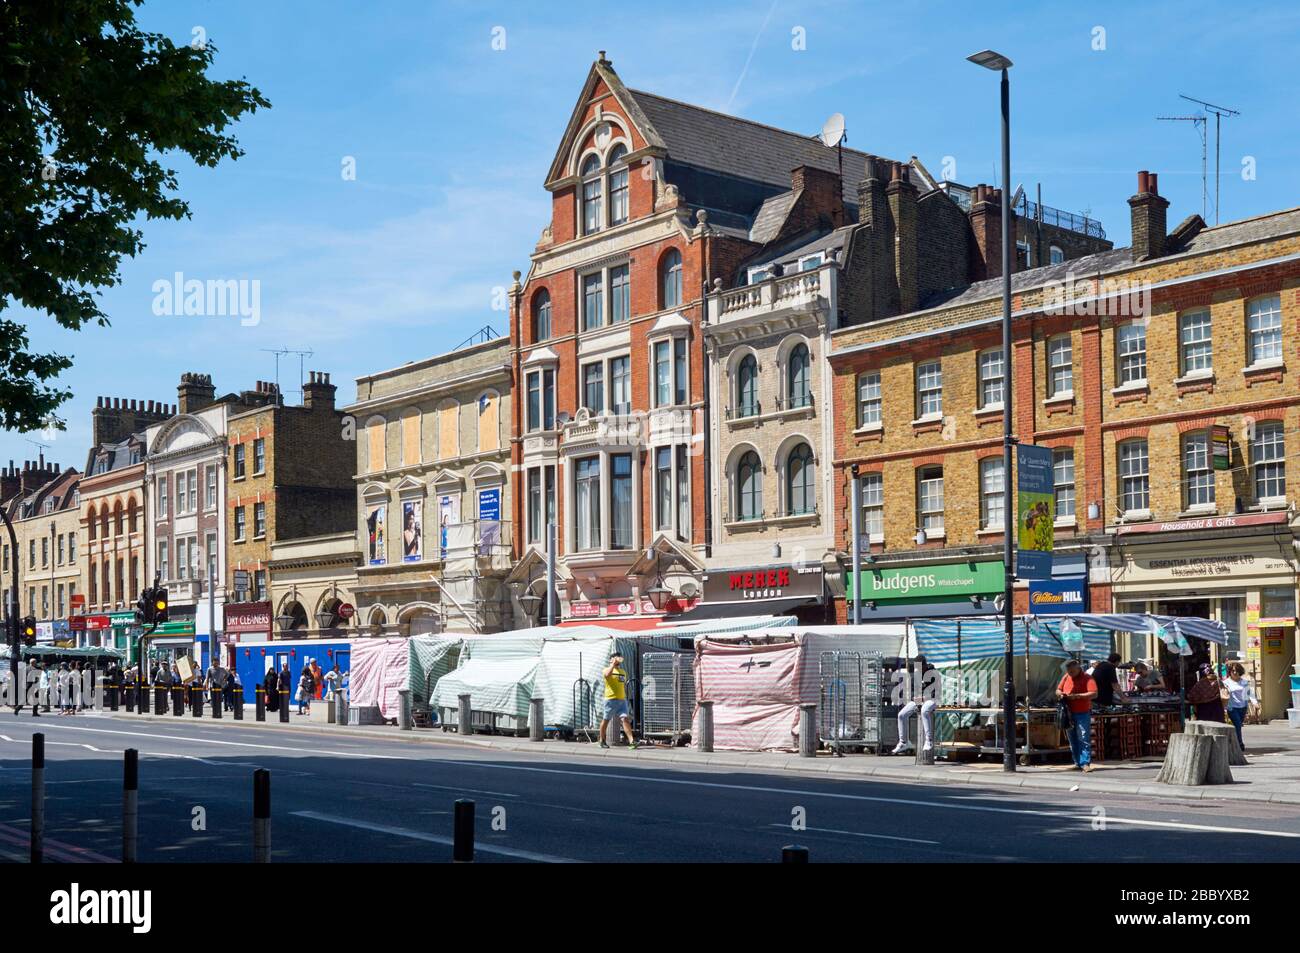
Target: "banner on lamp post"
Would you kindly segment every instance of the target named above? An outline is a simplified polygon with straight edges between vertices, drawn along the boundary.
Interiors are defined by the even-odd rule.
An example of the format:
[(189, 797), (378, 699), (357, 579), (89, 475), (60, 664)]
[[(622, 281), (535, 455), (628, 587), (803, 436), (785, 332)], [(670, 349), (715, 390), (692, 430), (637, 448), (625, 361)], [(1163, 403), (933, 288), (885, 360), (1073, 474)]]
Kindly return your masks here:
[(1054, 542), (1054, 498), (1053, 453), (1051, 448), (1028, 444), (1018, 444), (1017, 449), (1017, 503), (1016, 507), (1018, 552), (1016, 573), (1019, 578), (1027, 580), (1047, 580), (1052, 578), (1052, 557)]

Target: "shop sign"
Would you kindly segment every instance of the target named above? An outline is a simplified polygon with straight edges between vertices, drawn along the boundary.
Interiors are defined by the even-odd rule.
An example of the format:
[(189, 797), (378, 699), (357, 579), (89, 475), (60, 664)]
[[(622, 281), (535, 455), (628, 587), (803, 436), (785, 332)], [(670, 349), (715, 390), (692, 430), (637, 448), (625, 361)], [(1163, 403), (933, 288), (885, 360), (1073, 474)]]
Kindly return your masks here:
[(112, 621), (108, 615), (94, 615), (86, 616), (71, 616), (68, 620), (69, 631), (99, 631), (109, 629)]
[(706, 603), (720, 603), (807, 597), (821, 598), (823, 594), (823, 574), (821, 566), (772, 565), (711, 571), (705, 577), (703, 583), (703, 595)]
[(1230, 470), (1231, 454), (1230, 428), (1225, 425), (1215, 425), (1211, 431), (1211, 437), (1213, 460), (1213, 468), (1217, 471)]
[(1029, 604), (1031, 612), (1044, 614), (1081, 613), (1087, 611), (1087, 581), (1086, 576), (1068, 579), (1057, 578), (1052, 580), (1031, 581), (1029, 585)]
[(74, 608), (79, 608), (85, 606), (85, 595), (81, 593), (73, 593), (70, 598), (70, 606)]
[[(1003, 592), (1005, 571), (1003, 561), (925, 565), (904, 568), (863, 570), (860, 574), (863, 599), (876, 601), (921, 600), (941, 601), (968, 597), (972, 595), (989, 595)], [(856, 598), (851, 577), (847, 598)]]
[(258, 602), (226, 605), (224, 611), (224, 631), (234, 633), (270, 631), (272, 622), (272, 610), (270, 601)]
[(600, 603), (583, 601), (582, 602), (570, 602), (570, 616), (573, 618), (595, 618), (600, 616), (602, 611), (602, 607)]
[(1020, 443), (1017, 447), (1017, 532), (1018, 546), (1016, 573), (1019, 578), (1029, 580), (1047, 580), (1052, 578), (1052, 554), (1054, 543), (1054, 484), (1053, 453), (1052, 448)]
[(1286, 523), (1288, 517), (1285, 511), (1278, 512), (1222, 515), (1165, 522), (1149, 522), (1120, 525), (1115, 528), (1116, 535), (1125, 535), (1207, 530), (1212, 529), (1234, 529), (1252, 526)]

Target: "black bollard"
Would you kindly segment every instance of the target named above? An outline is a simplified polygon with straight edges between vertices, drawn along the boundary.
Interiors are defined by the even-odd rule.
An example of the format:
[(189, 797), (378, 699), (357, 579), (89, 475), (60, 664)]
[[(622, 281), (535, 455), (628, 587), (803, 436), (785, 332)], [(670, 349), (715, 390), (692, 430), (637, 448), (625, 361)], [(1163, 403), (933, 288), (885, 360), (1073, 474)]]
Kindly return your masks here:
[(165, 685), (155, 685), (155, 714), (159, 715), (163, 715), (167, 714), (169, 688)]
[(255, 688), (255, 721), (263, 723), (266, 719), (266, 702), (264, 693), (265, 689), (260, 685)]
[(124, 684), (124, 689), (126, 697), (126, 709), (127, 713), (134, 713), (135, 705), (135, 681), (129, 681)]
[(796, 845), (789, 845), (782, 848), (782, 863), (809, 863), (809, 852), (808, 848)]
[(196, 683), (191, 687), (192, 707), (192, 715), (197, 718), (201, 718), (203, 714), (204, 700), (204, 691), (201, 685)]
[(108, 686), (109, 702), (110, 710), (115, 712), (119, 710), (119, 688), (114, 684)]
[(475, 802), (470, 799), (458, 799), (454, 803), (453, 863), (469, 863), (474, 861), (474, 830)]
[(233, 696), (233, 718), (238, 721), (242, 721), (244, 716), (243, 710), (244, 706), (244, 690), (242, 686), (236, 686)]
[(138, 753), (136, 749), (129, 748), (124, 751), (124, 769), (122, 843), (122, 863), (135, 863), (137, 859), (138, 835)]
[(185, 707), (185, 689), (183, 685), (178, 685), (173, 687), (172, 692), (172, 713), (174, 717), (179, 717), (184, 715)]
[(39, 732), (32, 735), (31, 777), (32, 781), (31, 822), (30, 837), (30, 863), (41, 863), (43, 859), (44, 805), (45, 800), (44, 787), (45, 762), (44, 751), (44, 734)]
[(270, 859), (270, 819), (271, 815), (270, 798), (270, 775), (267, 769), (255, 769), (253, 777), (253, 863), (268, 863)]
[(289, 714), (289, 693), (287, 689), (281, 689), (279, 692), (280, 698), (279, 719), (281, 723), (289, 723), (290, 719)]
[(215, 687), (211, 689), (211, 699), (212, 717), (219, 720), (222, 717), (223, 703), (221, 689)]

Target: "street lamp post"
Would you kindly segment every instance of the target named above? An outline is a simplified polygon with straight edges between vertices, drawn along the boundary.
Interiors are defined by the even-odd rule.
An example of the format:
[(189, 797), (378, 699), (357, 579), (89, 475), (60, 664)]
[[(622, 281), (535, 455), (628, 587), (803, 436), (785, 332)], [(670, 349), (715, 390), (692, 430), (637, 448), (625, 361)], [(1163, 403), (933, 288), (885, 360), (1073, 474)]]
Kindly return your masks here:
[(1002, 344), (1004, 365), (1003, 426), (1004, 487), (1003, 498), (1004, 543), (1003, 548), (1004, 574), (1004, 617), (1003, 768), (1005, 772), (1016, 772), (1014, 659), (1014, 543), (1013, 536), (1014, 494), (1012, 486), (1013, 449), (1015, 442), (1012, 429), (1013, 391), (1011, 324), (1011, 256), (1010, 181), (1009, 69), (1013, 64), (1009, 58), (992, 50), (984, 50), (967, 58), (975, 64), (1000, 73), (1002, 174), (1001, 179), (1001, 228)]
[(14, 693), (14, 705), (16, 714), (20, 689), (18, 681), (20, 645), (19, 638), (19, 555), (16, 534), (8, 513), (0, 505), (0, 519), (2, 519), (10, 540), (12, 556), (12, 586), (10, 590), (10, 600), (6, 622), (6, 635), (10, 649), (11, 686)]

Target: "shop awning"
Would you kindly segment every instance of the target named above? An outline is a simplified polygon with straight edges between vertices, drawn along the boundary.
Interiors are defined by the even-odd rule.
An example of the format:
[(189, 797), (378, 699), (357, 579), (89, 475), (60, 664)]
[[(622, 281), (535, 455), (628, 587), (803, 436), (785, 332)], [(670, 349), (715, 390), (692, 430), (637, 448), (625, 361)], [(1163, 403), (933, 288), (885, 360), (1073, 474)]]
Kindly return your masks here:
[(758, 600), (735, 602), (700, 603), (680, 615), (673, 618), (673, 622), (692, 622), (735, 617), (775, 615), (783, 615), (803, 607), (821, 604), (821, 600), (814, 596), (804, 596), (781, 599)]
[[(896, 621), (912, 619), (927, 619), (964, 618), (999, 615), (991, 599), (982, 600), (978, 609), (967, 599), (957, 601), (922, 603), (878, 603), (873, 609), (864, 603), (861, 608), (861, 621), (865, 623), (879, 621)], [(853, 619), (853, 606), (851, 598), (847, 605), (848, 619)]]

